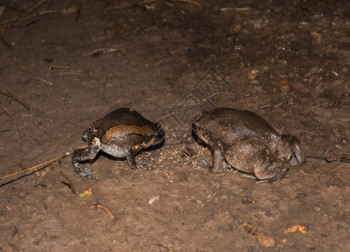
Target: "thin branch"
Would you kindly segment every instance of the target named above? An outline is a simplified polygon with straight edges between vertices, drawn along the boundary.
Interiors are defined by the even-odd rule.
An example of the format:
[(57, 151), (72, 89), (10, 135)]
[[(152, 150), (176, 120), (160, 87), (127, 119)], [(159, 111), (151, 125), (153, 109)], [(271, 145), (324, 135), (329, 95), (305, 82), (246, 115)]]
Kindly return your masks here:
[(18, 126), (17, 120), (16, 120), (14, 116), (12, 116), (12, 115), (7, 109), (7, 108), (2, 105), (1, 106), (6, 114), (10, 117), (12, 121), (15, 125), (18, 130), (20, 129)]
[(89, 207), (94, 208), (98, 208), (103, 210), (108, 214), (109, 218), (113, 220), (114, 218), (115, 220), (115, 217), (113, 213), (107, 208), (103, 206), (100, 204), (97, 203), (92, 205)]
[(77, 192), (73, 184), (69, 178), (61, 171), (59, 171), (60, 175), (67, 181), (62, 182), (70, 188), (73, 194), (76, 194)]
[(59, 161), (64, 158), (70, 154), (68, 151), (66, 154), (58, 156), (52, 159), (40, 164), (36, 165), (32, 167), (21, 170), (15, 172), (4, 176), (0, 178), (0, 187), (4, 185), (12, 182), (25, 176), (29, 175), (42, 169), (50, 165)]
[(21, 100), (17, 97), (11, 93), (7, 91), (4, 89), (0, 88), (0, 94), (2, 94), (9, 97), (10, 98), (16, 101), (21, 104), (25, 107), (26, 107), (27, 110), (31, 110), (30, 109), (29, 105)]

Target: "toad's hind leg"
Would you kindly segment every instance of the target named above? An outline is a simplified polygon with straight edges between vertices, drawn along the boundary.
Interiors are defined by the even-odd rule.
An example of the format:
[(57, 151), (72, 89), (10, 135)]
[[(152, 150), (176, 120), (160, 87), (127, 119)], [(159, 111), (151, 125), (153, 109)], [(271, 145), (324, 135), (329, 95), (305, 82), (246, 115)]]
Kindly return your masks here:
[(99, 144), (93, 144), (90, 146), (86, 147), (75, 150), (72, 155), (72, 164), (76, 173), (82, 178), (85, 177), (92, 178), (91, 174), (95, 173), (86, 168), (79, 165), (79, 162), (82, 162), (87, 160), (91, 160), (95, 158), (100, 149), (100, 148)]
[(138, 167), (136, 163), (136, 159), (135, 161), (136, 156), (140, 150), (140, 147), (139, 146), (135, 146), (129, 150), (126, 155), (126, 158), (128, 163), (132, 170), (133, 169), (137, 169)]
[(263, 182), (268, 182), (277, 181), (283, 178), (287, 172), (288, 171), (288, 167), (289, 161), (287, 158), (280, 158), (278, 159), (273, 161), (273, 162), (265, 164), (261, 167), (261, 166), (255, 168), (254, 170), (254, 174), (258, 180), (262, 181)]

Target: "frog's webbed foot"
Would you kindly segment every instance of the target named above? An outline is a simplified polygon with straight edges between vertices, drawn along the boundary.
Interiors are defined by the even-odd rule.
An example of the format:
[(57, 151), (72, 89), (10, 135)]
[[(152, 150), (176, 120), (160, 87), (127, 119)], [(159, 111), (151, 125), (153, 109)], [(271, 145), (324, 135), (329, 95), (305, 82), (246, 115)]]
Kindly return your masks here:
[(260, 183), (277, 181), (283, 178), (287, 172), (289, 168), (288, 169), (289, 160), (286, 158), (280, 158), (268, 164), (267, 164), (265, 168), (259, 167), (260, 168), (254, 170), (254, 174), (259, 181), (256, 183)]
[(90, 175), (92, 175), (96, 172), (93, 172), (87, 168), (79, 166), (80, 165), (73, 165), (76, 173), (82, 178), (86, 177), (90, 179), (98, 179), (93, 177)]
[(76, 173), (82, 178), (85, 177), (92, 179), (93, 179), (92, 174), (94, 174), (95, 173), (91, 171), (87, 168), (79, 166), (79, 162), (82, 162), (87, 160), (91, 160), (95, 158), (100, 149), (99, 145), (93, 144), (93, 145), (75, 150), (72, 155), (72, 164)]

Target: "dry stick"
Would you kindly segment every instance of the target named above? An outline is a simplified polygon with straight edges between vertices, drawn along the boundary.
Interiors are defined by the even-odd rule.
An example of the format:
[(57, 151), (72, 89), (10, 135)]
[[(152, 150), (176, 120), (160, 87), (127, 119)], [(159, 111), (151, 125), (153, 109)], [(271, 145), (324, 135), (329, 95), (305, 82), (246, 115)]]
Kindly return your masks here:
[(0, 93), (9, 97), (15, 100), (19, 103), (23, 105), (25, 107), (26, 107), (27, 110), (31, 110), (30, 109), (29, 105), (21, 100), (17, 97), (11, 93), (7, 91), (4, 89), (0, 88)]
[(73, 7), (70, 8), (61, 10), (45, 10), (34, 13), (32, 15), (20, 16), (17, 15), (12, 18), (11, 18), (0, 23), (0, 28), (12, 28), (17, 27), (24, 24), (30, 24), (35, 18), (50, 14), (72, 14), (77, 12), (79, 8)]
[(81, 4), (79, 4), (77, 9), (76, 12), (75, 21), (78, 21), (80, 17), (83, 7), (83, 3), (81, 1)]
[(3, 29), (0, 29), (0, 38), (1, 40), (5, 45), (6, 46), (11, 50), (12, 50), (12, 46), (10, 42), (4, 37), (3, 33), (4, 33)]
[(54, 84), (52, 82), (39, 78), (35, 78), (35, 79), (43, 82), (49, 85), (53, 86)]
[(63, 9), (66, 9), (68, 5), (69, 5), (71, 0), (67, 0), (64, 5)]
[(68, 134), (68, 135), (55, 144), (43, 153), (39, 158), (39, 159), (46, 155), (48, 152), (55, 148), (60, 144), (71, 137), (71, 134)]
[(202, 6), (202, 4), (198, 2), (191, 0), (174, 0), (170, 2), (181, 2), (195, 5), (200, 6)]
[(13, 17), (4, 21), (1, 23), (0, 22), (0, 27), (6, 27), (6, 25), (9, 25), (7, 24), (12, 23), (18, 20), (19, 16), (17, 15)]
[(40, 164), (23, 170), (17, 171), (11, 174), (6, 175), (0, 178), (0, 187), (3, 185), (10, 183), (25, 176), (29, 175), (46, 167), (64, 158), (70, 154), (69, 152), (65, 153), (67, 154), (61, 155), (50, 160)]
[(7, 109), (7, 108), (2, 105), (1, 106), (5, 112), (11, 119), (15, 125), (18, 130), (20, 129), (18, 126), (18, 124), (15, 118), (11, 115)]
[(159, 243), (157, 245), (162, 247), (166, 249), (171, 252), (173, 251), (173, 249), (166, 246), (166, 245)]
[(19, 26), (25, 21), (35, 17), (39, 15), (38, 14), (34, 14), (30, 16), (19, 16), (17, 13), (15, 16), (11, 18), (0, 23), (0, 28), (4, 28), (2, 29), (9, 28), (13, 28)]
[(123, 7), (113, 6), (110, 7), (105, 9), (105, 11), (117, 11), (127, 9), (131, 9), (137, 7), (143, 7), (143, 5), (148, 4), (150, 4), (158, 2), (162, 2), (162, 0), (152, 0), (148, 1), (146, 0), (138, 3), (136, 3), (132, 5)]
[[(121, 7), (113, 6), (106, 9), (104, 10), (109, 11), (115, 11), (127, 9), (131, 9), (140, 6), (138, 7), (143, 7), (144, 5), (156, 3), (161, 2), (165, 2), (163, 3), (168, 4), (166, 0), (146, 0), (129, 6)], [(198, 6), (202, 6), (202, 4), (198, 2), (191, 0), (174, 0), (169, 2), (173, 3), (176, 2), (180, 2), (184, 3), (193, 4)]]
[(56, 69), (71, 69), (71, 67), (69, 66), (60, 66), (50, 65), (47, 72), (47, 76), (49, 76), (49, 75), (51, 71), (51, 70)]
[(327, 157), (321, 156), (316, 156), (308, 155), (307, 154), (306, 159), (310, 159), (326, 161), (328, 163), (338, 162), (341, 163), (350, 163), (350, 160), (345, 157), (341, 157), (337, 159), (333, 160), (328, 160)]
[(34, 11), (34, 10), (38, 8), (43, 4), (47, 2), (47, 0), (39, 0), (36, 4), (26, 10), (26, 14), (27, 12), (28, 14)]
[(113, 220), (115, 217), (111, 211), (107, 208), (103, 206), (100, 204), (97, 203), (90, 206), (92, 209), (92, 207), (101, 209), (103, 210), (108, 214), (109, 218)]
[(90, 52), (82, 56), (85, 57), (89, 56), (92, 57), (96, 57), (103, 54), (112, 53), (118, 51), (118, 49), (112, 48), (100, 48), (102, 49), (97, 49)]
[(61, 171), (59, 171), (60, 175), (66, 180), (66, 182), (62, 182), (69, 187), (73, 193), (74, 194), (78, 193), (77, 192), (73, 184), (69, 178)]
[(342, 164), (338, 166), (330, 171), (327, 171), (320, 174), (316, 177), (315, 178), (315, 179), (319, 179), (321, 176), (328, 175), (334, 173), (334, 171), (335, 171), (341, 168), (344, 164)]

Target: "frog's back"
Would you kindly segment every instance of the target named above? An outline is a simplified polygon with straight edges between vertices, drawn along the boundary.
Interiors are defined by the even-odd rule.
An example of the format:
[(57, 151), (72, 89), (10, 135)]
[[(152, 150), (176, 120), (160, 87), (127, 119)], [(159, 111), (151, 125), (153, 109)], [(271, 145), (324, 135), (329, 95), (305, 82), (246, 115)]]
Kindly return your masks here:
[(98, 136), (100, 137), (104, 136), (106, 132), (113, 128), (124, 128), (129, 126), (134, 128), (137, 127), (144, 128), (148, 130), (155, 128), (158, 125), (143, 117), (141, 114), (134, 110), (129, 108), (118, 108), (108, 114), (104, 117), (98, 120), (93, 123), (93, 128), (96, 129)]
[(202, 117), (208, 124), (212, 124), (211, 127), (222, 127), (226, 129), (231, 129), (231, 132), (237, 133), (234, 135), (245, 136), (250, 136), (255, 135), (264, 136), (268, 137), (272, 135), (278, 135), (277, 131), (264, 119), (253, 112), (243, 110), (239, 110), (230, 108), (218, 108), (209, 112)]

